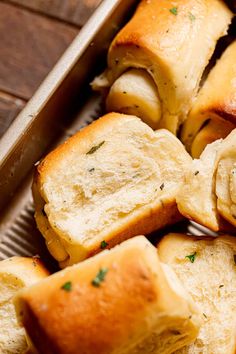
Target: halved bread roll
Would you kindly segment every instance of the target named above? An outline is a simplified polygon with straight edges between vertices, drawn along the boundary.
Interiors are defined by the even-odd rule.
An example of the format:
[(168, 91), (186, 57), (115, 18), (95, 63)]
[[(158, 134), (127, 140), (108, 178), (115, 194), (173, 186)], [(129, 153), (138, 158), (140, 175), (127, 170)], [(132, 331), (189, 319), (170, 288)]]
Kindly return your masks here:
[(177, 208), (175, 199), (186, 168), (192, 160), (179, 140), (168, 131), (162, 130), (155, 132), (138, 118), (115, 113), (111, 113), (101, 118), (75, 135), (48, 155), (37, 168), (33, 189), (36, 222), (46, 240), (47, 246), (52, 255), (57, 259), (62, 267), (70, 265), (82, 260), (100, 251), (105, 247), (109, 248), (125, 239), (141, 234), (146, 234), (182, 219)]
[(216, 238), (204, 237), (194, 237), (178, 234), (169, 234), (161, 240), (158, 246), (158, 252), (161, 261), (171, 266), (188, 292), (191, 294), (193, 299), (201, 310), (203, 321), (199, 334), (194, 343), (186, 347), (175, 352), (177, 354), (198, 354), (202, 353), (211, 354), (234, 354), (236, 351), (236, 266), (236, 238), (228, 236), (224, 236)]
[(125, 242), (109, 251), (105, 251), (89, 260), (65, 269), (25, 291), (20, 292), (15, 301), (16, 309), (20, 320), (24, 325), (29, 336), (40, 353), (74, 354), (81, 353), (97, 354), (140, 353), (146, 353), (167, 354), (193, 341), (198, 334), (200, 322), (200, 316), (197, 308), (181, 285), (173, 271), (167, 266), (159, 262), (156, 250), (145, 237), (139, 236)]
[(228, 225), (236, 226), (236, 201), (235, 197), (236, 175), (236, 128), (224, 140), (220, 139), (207, 146), (201, 155), (199, 159), (195, 159), (186, 170), (184, 183), (182, 184), (177, 197), (177, 202), (179, 210), (183, 215), (215, 231), (234, 229)]
[(13, 257), (0, 262), (0, 353), (5, 354), (15, 354), (24, 353), (27, 347), (25, 332), (23, 328), (18, 325), (13, 302), (13, 298), (18, 291), (35, 283), (49, 275), (48, 271), (44, 267), (41, 263), (38, 258)]
[(236, 126), (236, 41), (234, 41), (225, 51), (211, 71), (200, 92), (186, 121), (183, 126), (181, 139), (193, 157), (198, 158), (206, 145), (220, 138), (225, 138)]
[[(134, 15), (125, 27), (120, 31), (111, 44), (108, 55), (108, 68), (103, 76), (103, 80), (99, 78), (93, 82), (92, 86), (96, 89), (113, 85), (107, 99), (107, 109), (112, 110), (118, 110), (125, 113), (134, 113), (148, 122), (155, 128), (159, 127), (166, 128), (175, 134), (180, 124), (184, 121), (198, 90), (200, 80), (216, 45), (217, 40), (227, 32), (228, 26), (233, 15), (224, 2), (220, 0), (181, 0), (174, 2), (163, 0), (142, 0)], [(150, 92), (155, 99), (155, 104), (147, 100), (144, 111), (140, 107), (139, 101), (142, 105), (145, 98), (141, 99), (144, 91), (146, 96)], [(137, 70), (141, 71), (137, 80)], [(155, 105), (156, 114), (152, 114)], [(128, 92), (124, 96), (123, 92)], [(133, 69), (137, 69), (134, 73)]]

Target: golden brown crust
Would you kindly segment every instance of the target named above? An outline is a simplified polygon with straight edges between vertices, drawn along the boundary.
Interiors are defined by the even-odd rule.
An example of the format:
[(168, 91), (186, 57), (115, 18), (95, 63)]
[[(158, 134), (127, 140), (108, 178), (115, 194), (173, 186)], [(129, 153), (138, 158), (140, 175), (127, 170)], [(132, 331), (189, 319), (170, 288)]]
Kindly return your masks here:
[[(35, 345), (41, 353), (76, 354), (79, 348), (81, 353), (95, 354), (126, 353), (128, 348), (133, 348), (134, 344), (142, 341), (146, 335), (160, 324), (159, 331), (170, 328), (174, 330), (176, 322), (185, 320), (185, 325), (190, 321), (191, 307), (182, 296), (178, 294), (169, 286), (157, 257), (155, 249), (144, 237), (136, 237), (136, 239), (130, 240), (112, 250), (104, 253), (92, 259), (66, 269), (52, 276), (47, 280), (27, 290), (21, 292), (16, 301), (17, 310), (27, 331)], [(98, 288), (91, 283), (101, 268), (106, 268), (107, 272), (103, 281)], [(65, 291), (62, 287), (67, 281), (71, 282), (71, 291)], [(172, 323), (168, 322), (173, 315)], [(191, 329), (196, 333), (196, 327)]]
[[(183, 217), (178, 210), (175, 200), (165, 201), (165, 204), (161, 203), (154, 207), (149, 209), (146, 213), (138, 216), (134, 219), (128, 225), (124, 225), (115, 235), (109, 235), (108, 242), (109, 244), (107, 248), (109, 249), (122, 242), (134, 236), (142, 234), (146, 234), (147, 235), (155, 230), (159, 230), (165, 226), (172, 225), (182, 220)], [(87, 256), (91, 256), (101, 251), (96, 244)]]
[[(216, 115), (216, 113), (212, 111), (213, 112), (208, 112), (205, 116), (205, 122), (202, 123), (203, 128), (200, 129), (192, 142), (191, 149), (191, 154), (193, 158), (199, 158), (205, 147), (209, 144), (213, 142), (218, 139), (224, 138), (236, 127), (233, 124), (223, 119)], [(199, 119), (196, 116), (195, 119)]]
[[(180, 233), (170, 233), (161, 239), (161, 240), (157, 246), (161, 257), (162, 261), (167, 263), (171, 262), (172, 256), (174, 261), (174, 253), (175, 249), (179, 248), (179, 246), (183, 247), (183, 249), (189, 245), (191, 246), (194, 242), (196, 242), (203, 241), (203, 242), (211, 244), (213, 242), (221, 242), (227, 244), (229, 244), (232, 248), (236, 250), (236, 237), (228, 235), (223, 235), (216, 237), (212, 237), (208, 235), (204, 235), (198, 236), (188, 235)], [(170, 250), (170, 246), (171, 244), (171, 248)]]
[(43, 183), (44, 181), (43, 176), (50, 173), (51, 170), (54, 170), (55, 166), (58, 164), (58, 160), (61, 161), (63, 155), (74, 149), (74, 145), (80, 144), (80, 153), (86, 154), (88, 151), (88, 146), (89, 142), (93, 145), (95, 139), (97, 134), (97, 129), (103, 129), (103, 126), (107, 128), (107, 122), (109, 122), (110, 128), (111, 133), (113, 128), (113, 123), (115, 124), (116, 121), (120, 121), (121, 117), (127, 117), (126, 115), (112, 112), (103, 116), (103, 117), (95, 121), (82, 129), (68, 139), (62, 144), (48, 154), (41, 162), (37, 167), (36, 183), (39, 183), (39, 175), (40, 177), (40, 182)]
[(45, 267), (39, 257), (20, 257), (16, 256), (7, 259), (0, 262), (0, 273), (6, 273), (11, 274), (17, 277), (27, 284), (32, 284), (32, 278), (39, 279), (43, 278), (49, 275), (49, 272)]

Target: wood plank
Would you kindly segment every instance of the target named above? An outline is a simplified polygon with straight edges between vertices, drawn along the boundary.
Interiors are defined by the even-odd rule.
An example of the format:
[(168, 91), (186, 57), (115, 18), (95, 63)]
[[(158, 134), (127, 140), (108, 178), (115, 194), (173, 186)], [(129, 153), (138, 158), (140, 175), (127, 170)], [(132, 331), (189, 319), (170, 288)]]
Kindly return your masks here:
[(24, 99), (28, 100), (67, 47), (78, 33), (77, 29), (61, 22), (33, 13), (10, 4), (0, 2), (0, 26), (1, 48), (0, 73), (0, 90)]
[(7, 94), (0, 92), (0, 139), (17, 115), (22, 109), (24, 106), (26, 102), (25, 101)]
[(33, 0), (35, 1), (29, 0), (9, 0), (10, 2), (18, 4), (42, 13), (47, 14), (60, 19), (64, 21), (72, 23), (78, 26), (83, 26), (85, 23), (102, 0)]

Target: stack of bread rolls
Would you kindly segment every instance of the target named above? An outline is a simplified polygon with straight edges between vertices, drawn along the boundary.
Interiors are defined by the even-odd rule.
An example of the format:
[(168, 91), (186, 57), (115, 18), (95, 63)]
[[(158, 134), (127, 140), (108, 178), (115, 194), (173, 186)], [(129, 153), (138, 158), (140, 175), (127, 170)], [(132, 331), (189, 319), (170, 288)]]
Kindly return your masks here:
[(106, 101), (108, 110), (130, 114), (134, 114), (140, 117), (154, 129), (165, 128), (176, 134), (180, 125), (185, 121), (197, 94), (203, 73), (213, 53), (218, 39), (226, 34), (233, 15), (224, 2), (220, 0), (183, 0), (179, 1), (155, 0), (142, 0), (134, 15), (128, 23), (117, 35), (110, 46), (108, 54), (108, 69), (92, 83), (94, 89), (110, 88)]
[[(183, 234), (169, 234), (160, 239), (157, 248), (148, 241), (149, 234), (186, 219), (191, 219), (215, 231), (235, 232), (236, 220), (236, 91), (235, 40), (224, 52), (201, 85), (202, 77), (216, 46), (218, 39), (226, 34), (233, 15), (223, 0), (142, 0), (132, 18), (114, 39), (109, 50), (107, 71), (93, 81), (93, 88), (107, 91), (106, 110), (112, 111), (81, 130), (45, 157), (36, 167), (33, 184), (36, 223), (44, 238), (49, 251), (63, 269), (50, 276), (38, 259), (15, 258), (0, 262), (0, 353), (18, 353), (62, 354), (232, 354), (236, 352), (235, 320), (236, 302), (236, 237), (227, 235), (195, 237)], [(176, 136), (180, 136), (188, 151)]]

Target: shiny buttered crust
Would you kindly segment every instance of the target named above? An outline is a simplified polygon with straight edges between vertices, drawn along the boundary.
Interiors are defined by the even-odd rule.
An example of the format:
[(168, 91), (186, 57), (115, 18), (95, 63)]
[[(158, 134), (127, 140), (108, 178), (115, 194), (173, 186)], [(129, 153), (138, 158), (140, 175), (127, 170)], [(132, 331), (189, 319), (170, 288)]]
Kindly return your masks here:
[(23, 353), (27, 347), (27, 343), (24, 329), (18, 325), (14, 307), (12, 300), (18, 290), (31, 285), (46, 277), (49, 273), (43, 266), (38, 258), (13, 257), (0, 262), (0, 353), (5, 354), (14, 354)]
[(183, 127), (181, 139), (191, 153), (193, 157), (199, 157), (206, 144), (220, 138), (225, 138), (236, 125), (236, 41), (234, 41), (225, 51), (211, 71), (204, 84)]
[[(161, 105), (161, 112), (162, 118), (159, 126), (176, 133), (180, 123), (185, 119), (198, 89), (203, 72), (214, 50), (217, 40), (226, 33), (233, 14), (222, 0), (180, 0), (176, 1), (158, 0), (142, 0), (134, 15), (125, 27), (120, 31), (111, 44), (108, 55), (108, 69), (106, 73), (107, 80), (105, 85), (110, 85), (127, 70), (131, 68), (144, 69), (154, 80)], [(105, 80), (100, 80), (95, 86), (103, 85)]]
[(19, 317), (31, 339), (40, 353), (74, 354), (81, 353), (97, 354), (136, 353), (142, 354), (147, 353), (166, 354), (174, 351), (193, 341), (198, 333), (200, 322), (200, 316), (197, 309), (171, 269), (167, 266), (160, 263), (156, 250), (145, 237), (139, 236), (125, 242), (111, 250), (105, 251), (88, 260), (59, 272), (49, 278), (30, 288), (19, 293), (15, 300), (16, 309)]
[(229, 236), (222, 236), (217, 238), (205, 237), (194, 237), (178, 234), (169, 234), (161, 240), (158, 246), (158, 250), (161, 261), (169, 265), (176, 273), (182, 283), (192, 296), (194, 301), (200, 308), (203, 321), (199, 334), (195, 342), (189, 346), (177, 351), (176, 354), (196, 354), (200, 353), (223, 354), (234, 354), (236, 351), (236, 320), (235, 316), (236, 310), (236, 266), (235, 262), (236, 254), (236, 238)]
[(179, 190), (177, 198), (177, 202), (179, 210), (184, 216), (206, 226), (214, 231), (227, 230), (235, 233), (236, 219), (236, 155), (236, 128), (224, 139), (218, 140), (207, 146), (199, 158), (194, 160), (185, 171), (185, 175), (184, 182)]
[(155, 132), (135, 116), (129, 116), (115, 113), (111, 113), (101, 118), (75, 135), (48, 155), (37, 168), (33, 186), (33, 192), (36, 212), (35, 216), (38, 227), (45, 238), (49, 250), (62, 267), (76, 263), (100, 251), (104, 248), (110, 248), (123, 240), (139, 234), (147, 234), (168, 224), (172, 224), (181, 219), (175, 200), (186, 166), (191, 162), (191, 158), (185, 150), (181, 142), (168, 131), (162, 130)]

